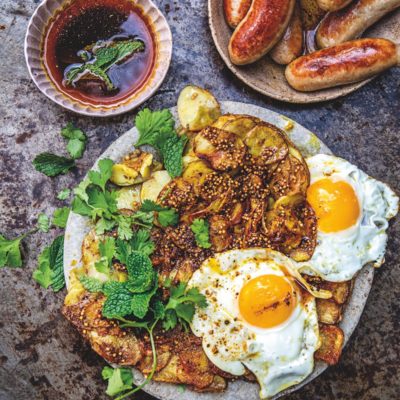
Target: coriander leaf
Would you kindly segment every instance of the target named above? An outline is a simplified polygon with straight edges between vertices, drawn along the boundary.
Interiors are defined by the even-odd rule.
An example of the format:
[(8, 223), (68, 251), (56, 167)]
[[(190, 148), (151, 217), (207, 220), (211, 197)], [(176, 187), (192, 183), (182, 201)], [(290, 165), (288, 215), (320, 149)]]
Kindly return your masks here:
[(97, 222), (95, 228), (95, 230), (96, 234), (101, 235), (108, 231), (112, 230), (116, 225), (117, 221), (104, 218), (100, 218)]
[(151, 239), (149, 230), (141, 229), (134, 233), (132, 238), (130, 241), (130, 245), (132, 250), (135, 250), (140, 252), (146, 255), (151, 255), (155, 249), (155, 245)]
[(160, 148), (161, 154), (165, 168), (171, 177), (174, 178), (181, 175), (183, 167), (182, 156), (187, 140), (186, 136), (178, 137), (180, 136), (176, 136), (168, 139), (163, 142)]
[(69, 159), (65, 157), (59, 156), (46, 152), (40, 154), (33, 159), (33, 164), (36, 170), (46, 175), (46, 176), (53, 177), (57, 175), (66, 173), (66, 172), (76, 165), (73, 159)]
[(85, 150), (85, 142), (82, 141), (78, 139), (70, 139), (67, 145), (67, 150), (70, 155), (72, 159), (77, 159), (81, 158)]
[(105, 186), (107, 182), (110, 178), (112, 174), (112, 171), (113, 161), (109, 159), (103, 159), (99, 161), (98, 165), (99, 171), (89, 171), (88, 175), (90, 180), (92, 184), (99, 186), (104, 192), (105, 190)]
[(86, 202), (88, 201), (88, 196), (86, 192), (87, 189), (90, 184), (90, 182), (89, 178), (86, 177), (85, 179), (81, 181), (77, 187), (75, 187), (73, 191), (75, 195), (79, 197), (82, 200)]
[(77, 214), (90, 217), (92, 216), (92, 208), (83, 200), (80, 197), (76, 196), (73, 200), (71, 207), (72, 211)]
[(59, 200), (64, 200), (68, 199), (68, 198), (70, 195), (70, 189), (66, 188), (64, 189), (63, 189), (58, 193), (57, 198)]
[(20, 244), (25, 235), (12, 240), (8, 240), (0, 234), (0, 267), (4, 267), (7, 266), (11, 268), (20, 267), (22, 266), (22, 259), (21, 255)]
[(154, 146), (156, 145), (160, 131), (163, 128), (169, 130), (173, 130), (174, 126), (174, 122), (173, 117), (169, 110), (167, 109), (152, 112), (147, 107), (137, 114), (135, 120), (135, 124), (140, 134), (139, 139), (136, 144), (136, 146), (140, 146), (146, 144)]
[[(112, 291), (109, 285), (105, 285), (104, 290), (107, 296), (107, 298), (103, 306), (102, 313), (104, 317), (108, 318), (123, 317), (127, 315), (131, 314), (131, 306), (132, 298), (133, 294), (126, 289), (125, 285), (121, 285), (115, 286)], [(118, 281), (113, 283), (119, 283)]]
[(46, 214), (42, 213), (41, 213), (38, 215), (37, 226), (39, 230), (40, 231), (46, 233), (49, 231), (50, 225), (50, 220), (49, 218)]
[(83, 275), (79, 277), (79, 280), (84, 287), (84, 288), (90, 292), (102, 292), (103, 290), (104, 283), (98, 279), (84, 275)]
[(61, 134), (64, 138), (71, 139), (77, 139), (84, 142), (87, 140), (87, 136), (85, 134), (81, 129), (74, 127), (74, 125), (70, 122), (68, 123), (67, 123), (66, 127), (61, 130)]
[(50, 247), (46, 247), (39, 256), (38, 261), (38, 265), (37, 269), (33, 271), (32, 278), (37, 282), (43, 287), (47, 289), (51, 285), (52, 281), (52, 271), (50, 267), (49, 257), (50, 251)]
[(173, 209), (167, 209), (169, 210), (164, 210), (158, 213), (158, 215), (157, 219), (161, 226), (165, 227), (169, 226), (173, 226), (177, 224), (179, 220), (179, 214)]
[(110, 270), (115, 251), (115, 239), (112, 237), (107, 237), (102, 241), (100, 241), (99, 246), (99, 252), (101, 257), (99, 261), (95, 263), (95, 267), (97, 271), (106, 274), (110, 273)]
[(195, 303), (198, 307), (202, 308), (206, 308), (207, 306), (207, 302), (205, 296), (199, 292), (198, 288), (194, 287), (188, 290), (185, 295), (185, 301), (189, 301)]
[(65, 228), (68, 218), (70, 211), (69, 207), (63, 207), (55, 210), (53, 214), (53, 219), (52, 223), (57, 226), (61, 228)]
[(177, 316), (175, 311), (171, 309), (165, 311), (165, 314), (163, 319), (162, 324), (164, 330), (169, 330), (175, 328), (178, 322)]
[(119, 238), (123, 240), (128, 240), (132, 238), (133, 233), (131, 225), (132, 225), (132, 219), (129, 217), (122, 215), (117, 215), (115, 218), (118, 225), (117, 233)]
[(132, 217), (132, 223), (143, 227), (149, 229), (151, 229), (153, 223), (154, 217), (153, 213), (151, 212), (144, 212), (140, 210), (133, 214)]
[(38, 268), (33, 273), (33, 278), (43, 287), (47, 288), (51, 285), (54, 292), (57, 292), (64, 287), (65, 283), (63, 264), (63, 256), (64, 236), (58, 236), (50, 246), (44, 248), (38, 259)]
[(211, 247), (211, 243), (209, 241), (209, 226), (208, 221), (207, 221), (203, 219), (195, 219), (191, 225), (190, 226), (191, 229), (195, 236), (195, 239), (198, 246), (207, 249)]
[(132, 250), (130, 245), (129, 242), (122, 240), (118, 238), (116, 241), (116, 252), (115, 256), (122, 264), (126, 264), (128, 256)]
[(155, 286), (156, 275), (157, 275), (148, 256), (144, 255), (144, 254), (137, 251), (133, 251), (128, 257), (126, 267), (127, 267), (128, 275), (127, 288), (133, 293), (142, 293), (147, 291)]
[(108, 265), (108, 261), (106, 257), (101, 257), (100, 260), (95, 262), (95, 269), (100, 273), (108, 275), (110, 271), (110, 269)]
[(166, 208), (149, 199), (145, 199), (142, 204), (140, 210), (144, 212), (148, 212), (157, 211), (157, 212), (162, 211)]
[(176, 313), (179, 319), (183, 320), (184, 321), (189, 324), (190, 324), (193, 318), (195, 311), (195, 309), (194, 304), (190, 303), (181, 303), (183, 304), (178, 304), (175, 308)]
[(133, 378), (131, 369), (125, 368), (117, 368), (113, 369), (109, 367), (105, 367), (102, 372), (102, 376), (104, 380), (108, 380), (108, 384), (106, 394), (110, 396), (115, 396), (133, 388)]

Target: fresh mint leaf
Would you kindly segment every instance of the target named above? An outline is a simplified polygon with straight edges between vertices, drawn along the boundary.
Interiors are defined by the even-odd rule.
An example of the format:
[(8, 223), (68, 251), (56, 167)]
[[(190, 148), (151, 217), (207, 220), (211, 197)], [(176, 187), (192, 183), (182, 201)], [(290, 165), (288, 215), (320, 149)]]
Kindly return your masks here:
[(57, 198), (59, 200), (64, 200), (68, 199), (69, 195), (70, 197), (70, 191), (71, 193), (70, 189), (66, 188), (64, 189), (63, 189), (58, 193)]
[(149, 308), (150, 301), (155, 291), (153, 291), (155, 290), (144, 293), (142, 293), (134, 294), (132, 298), (131, 307), (132, 314), (137, 318), (142, 319), (145, 317), (148, 312)]
[(142, 293), (147, 291), (154, 287), (156, 278), (156, 272), (153, 267), (151, 261), (148, 256), (144, 254), (137, 251), (132, 251), (129, 255), (127, 259), (126, 267), (128, 272), (128, 276), (127, 287), (132, 293)]
[(3, 267), (17, 268), (22, 266), (22, 261), (20, 244), (25, 235), (12, 240), (7, 240), (4, 236), (0, 234), (0, 268)]
[[(107, 318), (124, 317), (131, 314), (131, 306), (132, 298), (133, 294), (123, 285), (119, 285), (117, 290), (115, 289), (106, 293), (107, 298), (103, 306), (102, 312), (103, 316)], [(106, 285), (105, 288), (106, 291)]]
[(112, 397), (127, 391), (128, 390), (132, 389), (133, 385), (133, 379), (132, 370), (127, 368), (112, 368), (107, 366), (103, 368), (102, 375), (103, 379), (108, 381), (108, 385), (107, 387), (106, 394)]
[(185, 136), (180, 137), (176, 135), (175, 137), (172, 137), (163, 142), (160, 148), (160, 150), (165, 168), (171, 177), (174, 178), (180, 176), (183, 168), (182, 155), (187, 142), (187, 137)]
[(86, 290), (93, 293), (100, 292), (104, 291), (103, 290), (104, 283), (98, 279), (84, 275), (83, 275), (79, 277), (79, 280)]
[(40, 231), (46, 233), (49, 231), (50, 227), (50, 220), (49, 218), (46, 214), (42, 213), (41, 213), (38, 215), (37, 226), (39, 230)]
[(69, 207), (63, 207), (55, 210), (53, 214), (53, 219), (52, 223), (57, 226), (61, 228), (65, 228), (68, 218), (70, 211)]
[(138, 129), (140, 135), (136, 146), (139, 146), (147, 144), (150, 145), (155, 146), (159, 140), (160, 130), (165, 129), (172, 131), (174, 128), (175, 123), (171, 112), (167, 109), (152, 112), (147, 107), (137, 114), (135, 121), (136, 128)]
[(38, 268), (33, 273), (33, 277), (42, 287), (48, 288), (50, 285), (55, 293), (62, 289), (65, 285), (63, 262), (63, 256), (64, 236), (58, 236), (50, 246), (44, 248), (38, 259)]
[(70, 155), (72, 159), (77, 159), (81, 158), (85, 150), (85, 142), (81, 141), (78, 139), (70, 139), (67, 145), (67, 150)]
[(112, 174), (112, 171), (113, 161), (109, 159), (103, 159), (99, 161), (98, 165), (99, 171), (89, 171), (88, 175), (91, 182), (91, 183), (98, 186), (102, 189), (103, 193), (105, 190), (105, 186), (107, 182), (110, 178)]
[(40, 154), (33, 159), (33, 164), (36, 170), (46, 175), (46, 176), (53, 177), (68, 172), (71, 168), (75, 166), (75, 163), (73, 159), (69, 159), (65, 157), (59, 156), (46, 152)]
[(191, 225), (190, 226), (191, 229), (195, 236), (195, 239), (198, 246), (207, 249), (211, 247), (211, 244), (209, 240), (209, 226), (208, 221), (207, 221), (203, 219), (195, 219)]

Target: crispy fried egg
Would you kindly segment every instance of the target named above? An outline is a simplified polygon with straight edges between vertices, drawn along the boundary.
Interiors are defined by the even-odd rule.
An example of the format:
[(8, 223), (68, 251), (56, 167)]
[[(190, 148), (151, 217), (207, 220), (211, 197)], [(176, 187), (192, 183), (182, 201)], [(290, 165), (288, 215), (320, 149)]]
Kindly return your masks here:
[(358, 168), (347, 161), (330, 155), (320, 154), (306, 159), (310, 172), (311, 182), (307, 192), (307, 200), (315, 211), (318, 222), (317, 245), (311, 260), (306, 263), (311, 268), (305, 268), (301, 271), (319, 275), (325, 280), (335, 282), (350, 280), (366, 263), (373, 262), (375, 266), (379, 266), (383, 263), (387, 239), (388, 220), (397, 214), (399, 199), (387, 185), (370, 177)]
[(261, 386), (260, 397), (266, 398), (302, 381), (312, 372), (314, 363), (314, 353), (319, 347), (318, 321), (314, 297), (299, 287), (294, 278), (297, 264), (282, 254), (268, 249), (230, 250), (207, 259), (191, 278), (189, 286), (197, 287), (207, 300), (208, 308), (196, 310), (191, 326), (193, 333), (202, 339), (203, 349), (211, 361), (220, 369), (237, 376), (245, 374), (246, 368), (253, 372)]

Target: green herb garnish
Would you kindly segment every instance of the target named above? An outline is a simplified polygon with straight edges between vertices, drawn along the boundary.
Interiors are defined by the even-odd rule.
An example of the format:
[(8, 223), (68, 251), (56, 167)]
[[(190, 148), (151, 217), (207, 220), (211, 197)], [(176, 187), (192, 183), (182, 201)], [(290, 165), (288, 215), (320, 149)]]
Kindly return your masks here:
[(201, 219), (195, 219), (191, 225), (190, 226), (191, 229), (195, 236), (195, 239), (198, 246), (207, 249), (211, 247), (211, 244), (209, 240), (209, 224), (207, 220)]
[(64, 174), (70, 170), (75, 164), (74, 160), (61, 156), (56, 155), (51, 153), (46, 152), (40, 154), (33, 159), (33, 164), (36, 170), (46, 175), (46, 176), (53, 177), (60, 174)]
[(0, 234), (0, 268), (3, 267), (17, 268), (22, 266), (21, 247), (21, 241), (25, 238), (26, 234), (17, 238), (10, 240), (6, 239), (3, 235)]

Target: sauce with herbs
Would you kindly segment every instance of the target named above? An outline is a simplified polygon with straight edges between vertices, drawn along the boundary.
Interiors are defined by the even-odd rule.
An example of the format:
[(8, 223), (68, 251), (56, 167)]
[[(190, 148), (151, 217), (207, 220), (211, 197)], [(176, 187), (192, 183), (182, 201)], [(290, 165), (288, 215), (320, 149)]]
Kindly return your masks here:
[[(49, 77), (61, 92), (79, 101), (94, 105), (107, 105), (123, 100), (131, 95), (143, 85), (151, 74), (154, 64), (156, 44), (150, 23), (140, 8), (130, 0), (76, 0), (66, 3), (65, 7), (57, 13), (49, 23), (42, 45), (42, 59)], [(95, 72), (87, 71), (87, 65), (97, 63), (98, 48), (109, 48), (132, 42), (140, 44), (136, 50), (122, 53), (123, 57), (106, 60), (100, 64), (102, 68), (90, 68)], [(78, 73), (71, 75), (74, 68)], [(69, 79), (73, 75), (75, 79)]]

